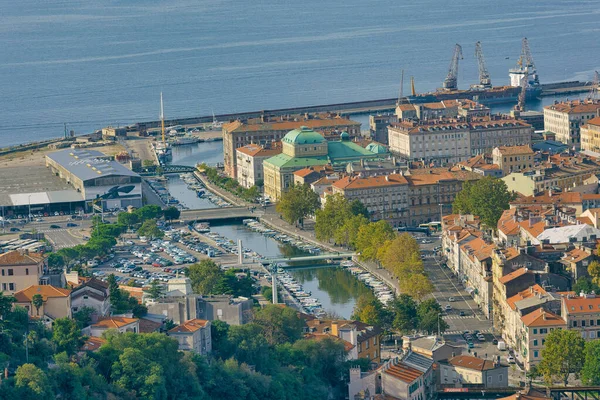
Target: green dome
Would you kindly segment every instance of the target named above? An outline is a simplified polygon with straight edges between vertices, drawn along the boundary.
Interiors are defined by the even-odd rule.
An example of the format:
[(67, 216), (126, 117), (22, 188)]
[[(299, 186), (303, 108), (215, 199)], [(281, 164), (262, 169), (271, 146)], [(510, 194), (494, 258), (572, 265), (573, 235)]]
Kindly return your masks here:
[(318, 133), (305, 126), (300, 127), (302, 128), (292, 130), (285, 135), (281, 141), (292, 144), (316, 144), (321, 143), (325, 141), (324, 137)]
[(373, 142), (366, 146), (366, 150), (367, 150), (375, 154), (383, 154), (388, 152), (387, 148), (384, 146), (380, 144), (376, 143)]
[(345, 141), (346, 141), (350, 140), (350, 136), (347, 132), (343, 131), (340, 135), (340, 140)]

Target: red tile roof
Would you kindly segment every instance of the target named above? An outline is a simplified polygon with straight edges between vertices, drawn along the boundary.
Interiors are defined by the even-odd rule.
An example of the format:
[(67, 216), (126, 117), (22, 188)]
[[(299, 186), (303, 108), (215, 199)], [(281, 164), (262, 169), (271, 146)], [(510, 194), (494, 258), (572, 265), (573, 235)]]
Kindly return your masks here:
[(559, 316), (549, 311), (547, 311), (540, 307), (536, 310), (528, 314), (521, 317), (521, 321), (528, 327), (553, 326), (566, 326), (566, 322)]
[(567, 312), (569, 314), (596, 313), (600, 313), (600, 297), (596, 297), (590, 298), (582, 297), (578, 296), (576, 297), (563, 297), (564, 304)]
[(405, 364), (401, 362), (392, 366), (385, 370), (385, 373), (404, 382), (409, 384), (413, 382), (424, 374), (420, 371)]
[(247, 155), (251, 157), (269, 157), (280, 154), (282, 151), (282, 147), (277, 147), (269, 149), (266, 149), (261, 146), (254, 144), (249, 144), (242, 147), (237, 148), (236, 151), (240, 152)]
[(0, 254), (0, 266), (26, 265), (36, 265), (43, 261), (44, 257), (41, 253), (27, 253), (21, 252), (17, 250), (13, 250), (2, 254)]
[(482, 371), (494, 369), (494, 364), (492, 361), (466, 355), (460, 355), (452, 358), (448, 360), (448, 363), (456, 367), (459, 367)]
[(184, 323), (169, 330), (169, 333), (191, 333), (205, 327), (208, 321), (199, 319), (193, 319)]
[(91, 336), (87, 338), (87, 339), (80, 349), (82, 351), (95, 351), (99, 349), (105, 342), (106, 344), (106, 340), (102, 338), (93, 336)]
[(526, 268), (520, 268), (500, 278), (499, 281), (500, 283), (505, 284), (526, 274), (529, 272)]
[(33, 285), (14, 294), (14, 296), (18, 302), (22, 303), (25, 302), (31, 302), (34, 296), (38, 294), (42, 295), (43, 301), (47, 301), (48, 298), (69, 297), (71, 290), (59, 288), (49, 285)]
[(547, 293), (540, 285), (536, 284), (526, 289), (507, 299), (507, 303), (512, 310), (516, 310), (516, 302), (532, 297), (538, 294), (542, 294), (543, 295)]
[(498, 149), (501, 155), (520, 155), (524, 154), (526, 155), (531, 154), (535, 154), (529, 145), (523, 145), (521, 146), (499, 146)]
[(96, 324), (91, 325), (92, 327), (97, 328), (113, 329), (123, 327), (136, 322), (139, 320), (136, 318), (131, 318), (114, 316), (99, 320)]
[(407, 185), (408, 184), (407, 179), (403, 176), (399, 174), (391, 174), (386, 176), (356, 177), (344, 177), (333, 184), (334, 187), (342, 190), (372, 188), (377, 187)]

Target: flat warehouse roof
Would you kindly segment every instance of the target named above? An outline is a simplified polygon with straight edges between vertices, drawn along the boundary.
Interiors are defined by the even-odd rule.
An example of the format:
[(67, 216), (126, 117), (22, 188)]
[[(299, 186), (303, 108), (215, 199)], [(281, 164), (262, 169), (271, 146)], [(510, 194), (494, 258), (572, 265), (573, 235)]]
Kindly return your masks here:
[(101, 177), (114, 175), (123, 176), (140, 176), (116, 161), (107, 159), (103, 153), (95, 150), (84, 150), (66, 149), (48, 154), (46, 157), (59, 165), (83, 181), (89, 180)]
[[(48, 168), (41, 166), (31, 166), (26, 168), (14, 167), (0, 168), (0, 205), (7, 206), (14, 206), (11, 195), (31, 194), (42, 193), (60, 193), (67, 192), (78, 195), (81, 202), (82, 196), (77, 192), (66, 182), (52, 173)], [(26, 204), (29, 204), (29, 199), (25, 198)], [(34, 204), (34, 198), (32, 195), (32, 204)]]

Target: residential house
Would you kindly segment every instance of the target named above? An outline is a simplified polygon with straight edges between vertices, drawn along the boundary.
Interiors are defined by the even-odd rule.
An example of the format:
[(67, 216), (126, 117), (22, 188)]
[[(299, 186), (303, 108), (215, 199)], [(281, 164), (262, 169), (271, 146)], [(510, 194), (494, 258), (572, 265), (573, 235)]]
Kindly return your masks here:
[(18, 250), (13, 250), (0, 255), (0, 290), (6, 294), (12, 294), (25, 289), (31, 286), (40, 284), (40, 278), (45, 274), (47, 266), (46, 259), (42, 254)]
[(115, 330), (119, 333), (127, 333), (125, 332), (139, 333), (139, 321), (137, 318), (133, 318), (118, 316), (112, 316), (100, 320), (97, 322), (84, 329), (85, 333), (92, 336), (101, 337), (104, 332), (110, 329)]
[(102, 317), (108, 315), (110, 312), (110, 292), (108, 284), (95, 278), (92, 278), (73, 289), (71, 293), (71, 304), (72, 312), (75, 313), (86, 307), (94, 309), (94, 313), (96, 317)]
[(492, 255), (496, 248), (495, 244), (487, 242), (481, 238), (476, 238), (465, 243), (460, 246), (461, 258), (460, 275), (465, 283), (467, 292), (471, 295), (485, 316), (489, 319), (492, 312), (492, 297), (493, 289), (492, 266)]
[(503, 170), (503, 175), (507, 175), (511, 173), (532, 168), (535, 162), (534, 157), (534, 153), (529, 145), (524, 145), (520, 146), (501, 146), (494, 148), (492, 153), (493, 159), (493, 163), (499, 166)]
[(382, 391), (393, 398), (411, 400), (423, 400), (428, 399), (428, 394), (425, 390), (425, 381), (423, 372), (408, 365), (400, 361), (392, 360), (383, 371), (381, 374), (381, 381)]
[(541, 307), (534, 311), (521, 317), (522, 326), (520, 330), (520, 337), (518, 341), (518, 347), (516, 347), (516, 354), (523, 363), (526, 370), (539, 363), (542, 357), (542, 350), (545, 343), (545, 339), (548, 334), (555, 329), (566, 329), (567, 325), (562, 317)]
[(206, 355), (212, 352), (211, 327), (211, 322), (206, 320), (196, 319), (186, 321), (186, 322), (169, 330), (167, 334), (177, 340), (179, 344), (179, 350), (196, 352), (197, 354)]
[[(16, 300), (15, 305), (26, 308), (31, 318), (40, 320), (48, 325), (58, 318), (72, 318), (71, 305), (71, 297), (70, 299), (71, 290), (59, 288), (49, 285), (34, 285), (13, 294)], [(42, 304), (38, 309), (34, 304), (36, 294), (42, 297)]]
[(263, 171), (263, 161), (266, 159), (281, 153), (281, 147), (275, 143), (272, 143), (268, 149), (264, 147), (256, 144), (250, 144), (237, 148), (236, 151), (237, 180), (240, 185), (245, 188), (250, 188), (253, 186), (260, 186), (264, 180)]
[[(580, 128), (591, 120), (595, 119), (600, 108), (600, 102), (597, 100), (577, 100), (575, 101), (555, 102), (555, 103), (544, 107), (544, 130), (556, 133), (556, 140), (568, 145), (578, 150), (582, 145), (581, 141)], [(593, 142), (589, 141), (585, 143), (586, 147), (593, 147)]]
[(434, 362), (438, 362), (459, 355), (463, 352), (464, 347), (457, 344), (446, 342), (442, 336), (402, 336), (402, 347), (406, 354), (410, 352), (422, 355)]
[[(581, 150), (588, 150), (596, 152), (600, 152), (600, 115), (588, 120), (585, 124), (580, 127), (581, 141)], [(598, 109), (600, 109), (600, 105), (598, 105)]]
[(592, 293), (588, 294), (581, 293), (577, 296), (568, 295), (563, 297), (561, 317), (562, 316), (566, 322), (566, 328), (573, 330), (578, 330), (584, 339), (596, 339), (600, 338), (600, 296)]
[(591, 249), (583, 246), (577, 246), (565, 253), (561, 262), (572, 277), (572, 281), (575, 282), (582, 277), (589, 276), (588, 269), (589, 263), (593, 261), (594, 257)]
[(493, 361), (467, 355), (459, 355), (439, 363), (439, 372), (441, 384), (445, 387), (464, 388), (462, 387), (487, 389), (492, 388), (504, 388), (508, 387), (508, 367)]

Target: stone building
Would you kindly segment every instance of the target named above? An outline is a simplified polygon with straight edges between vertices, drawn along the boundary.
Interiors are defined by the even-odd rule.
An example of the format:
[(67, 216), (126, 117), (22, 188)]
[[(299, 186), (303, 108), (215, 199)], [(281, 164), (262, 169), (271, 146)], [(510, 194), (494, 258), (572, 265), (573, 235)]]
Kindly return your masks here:
[(566, 144), (578, 150), (581, 146), (580, 128), (590, 120), (596, 117), (597, 113), (600, 108), (600, 101), (596, 100), (579, 100), (575, 101), (567, 101), (550, 105), (544, 107), (544, 130), (552, 132), (556, 134), (556, 140)]
[(588, 150), (600, 153), (600, 117), (596, 117), (589, 120), (580, 128), (581, 138), (581, 150)]

